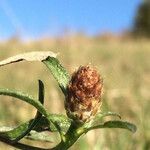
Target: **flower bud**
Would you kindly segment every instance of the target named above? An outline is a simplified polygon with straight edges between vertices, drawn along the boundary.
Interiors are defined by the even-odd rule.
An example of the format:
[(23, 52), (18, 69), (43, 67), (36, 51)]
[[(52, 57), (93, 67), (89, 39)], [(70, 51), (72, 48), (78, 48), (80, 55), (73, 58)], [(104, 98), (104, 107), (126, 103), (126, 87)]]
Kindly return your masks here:
[(101, 99), (100, 101), (102, 90), (102, 86), (103, 86), (101, 77), (98, 73), (96, 69), (89, 66), (82, 66), (73, 74), (67, 89), (67, 95), (65, 105), (66, 110), (68, 117), (72, 118), (74, 121), (81, 122), (86, 122), (90, 120), (98, 111), (101, 103)]

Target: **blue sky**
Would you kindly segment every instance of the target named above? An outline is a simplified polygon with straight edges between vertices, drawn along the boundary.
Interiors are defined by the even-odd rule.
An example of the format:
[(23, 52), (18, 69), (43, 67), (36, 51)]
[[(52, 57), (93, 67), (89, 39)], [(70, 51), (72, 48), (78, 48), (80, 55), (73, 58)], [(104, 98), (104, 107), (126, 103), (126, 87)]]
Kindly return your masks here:
[(21, 34), (23, 37), (36, 38), (46, 35), (46, 36), (50, 36), (57, 35), (64, 31), (64, 29), (69, 29), (74, 32), (79, 31), (83, 31), (90, 35), (92, 35), (103, 32), (108, 31), (114, 32), (118, 33), (131, 27), (135, 13), (140, 2), (140, 0), (0, 0), (0, 39), (8, 38), (17, 33)]

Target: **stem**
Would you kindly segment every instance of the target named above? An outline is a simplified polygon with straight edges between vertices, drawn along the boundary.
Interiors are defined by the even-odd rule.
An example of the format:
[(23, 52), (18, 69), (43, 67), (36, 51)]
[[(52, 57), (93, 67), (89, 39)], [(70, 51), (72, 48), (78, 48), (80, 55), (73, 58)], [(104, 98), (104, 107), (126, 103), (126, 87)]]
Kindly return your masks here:
[(79, 125), (75, 125), (75, 124), (76, 123), (72, 122), (70, 127), (67, 132), (64, 136), (64, 138), (62, 140), (56, 147), (52, 148), (52, 150), (66, 150), (70, 147), (78, 140), (81, 135), (85, 133), (86, 130), (82, 127), (84, 126)]

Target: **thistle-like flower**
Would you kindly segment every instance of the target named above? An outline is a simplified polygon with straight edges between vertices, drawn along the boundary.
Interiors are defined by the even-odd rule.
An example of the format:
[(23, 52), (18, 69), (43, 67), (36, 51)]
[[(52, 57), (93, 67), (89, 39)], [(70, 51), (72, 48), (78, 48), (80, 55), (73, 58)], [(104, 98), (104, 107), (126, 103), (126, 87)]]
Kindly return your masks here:
[(101, 96), (103, 83), (102, 85), (102, 79), (96, 69), (89, 66), (81, 66), (72, 76), (72, 77), (68, 86), (67, 96), (66, 99), (65, 106), (68, 117), (72, 118), (75, 121), (83, 123), (83, 122), (87, 122), (98, 112), (101, 102)]

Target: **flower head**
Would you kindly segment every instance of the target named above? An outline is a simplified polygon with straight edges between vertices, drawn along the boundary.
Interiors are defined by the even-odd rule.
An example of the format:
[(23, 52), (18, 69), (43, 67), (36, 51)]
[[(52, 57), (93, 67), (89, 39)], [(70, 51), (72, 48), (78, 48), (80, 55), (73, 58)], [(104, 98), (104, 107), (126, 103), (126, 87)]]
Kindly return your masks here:
[(91, 117), (95, 115), (99, 109), (101, 100), (100, 101), (102, 90), (102, 79), (96, 69), (89, 66), (81, 66), (72, 76), (72, 77), (68, 86), (67, 93), (68, 93), (65, 104), (66, 109), (67, 113), (68, 116), (76, 121), (80, 122), (84, 122), (89, 121)]

